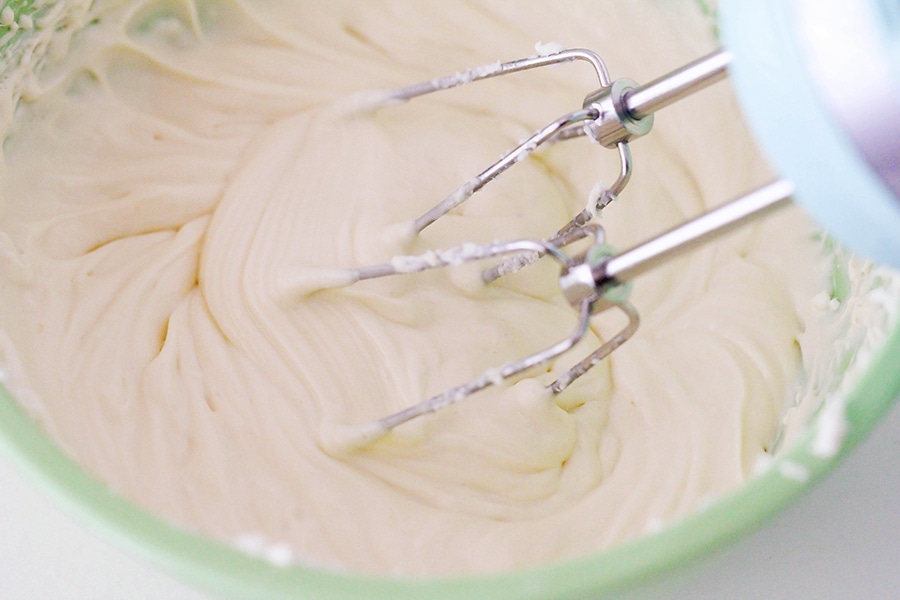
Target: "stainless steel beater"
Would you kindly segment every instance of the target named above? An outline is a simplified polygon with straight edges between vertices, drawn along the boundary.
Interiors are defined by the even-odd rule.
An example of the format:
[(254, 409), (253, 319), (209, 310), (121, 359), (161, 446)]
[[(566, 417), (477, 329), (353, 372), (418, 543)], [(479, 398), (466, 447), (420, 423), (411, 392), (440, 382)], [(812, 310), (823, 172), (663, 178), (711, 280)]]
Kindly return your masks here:
[[(628, 142), (651, 131), (655, 112), (723, 78), (732, 55), (725, 51), (715, 52), (642, 86), (629, 79), (611, 80), (602, 59), (591, 50), (575, 49), (480, 67), (388, 92), (386, 105), (481, 80), (520, 71), (577, 60), (589, 62), (599, 79), (600, 88), (586, 97), (581, 108), (552, 121), (413, 222), (416, 234), (473, 196), (477, 191), (542, 145), (586, 135), (604, 147), (617, 150), (620, 161), (619, 175), (612, 185), (591, 198), (590, 205), (547, 240), (522, 240), (484, 244), (472, 243), (415, 256), (397, 256), (388, 263), (347, 270), (339, 285), (348, 285), (364, 280), (506, 256), (500, 264), (483, 272), (482, 277), (487, 284), (546, 255), (561, 264), (559, 283), (563, 295), (578, 313), (578, 322), (570, 336), (539, 352), (485, 371), (471, 380), (360, 429), (359, 444), (376, 439), (403, 423), (453, 404), (482, 389), (500, 383), (538, 365), (545, 364), (571, 349), (588, 331), (591, 315), (613, 307), (623, 312), (628, 319), (624, 328), (547, 387), (556, 395), (628, 340), (638, 328), (639, 315), (627, 299), (629, 282), (638, 275), (675, 256), (786, 203), (794, 189), (787, 181), (775, 181), (617, 255), (605, 242), (603, 230), (590, 221), (624, 189), (631, 175), (632, 163)], [(564, 250), (573, 243), (589, 237), (592, 246), (585, 252), (571, 256)]]
[[(591, 315), (614, 306), (626, 314), (629, 322), (620, 332), (547, 388), (557, 394), (627, 340), (638, 327), (638, 313), (627, 301), (627, 282), (669, 259), (785, 204), (799, 187), (799, 201), (840, 240), (876, 260), (900, 268), (900, 51), (900, 11), (895, 2), (872, 0), (719, 0), (719, 25), (726, 47), (642, 86), (628, 79), (611, 80), (602, 59), (592, 51), (574, 49), (479, 67), (388, 92), (388, 104), (501, 75), (576, 60), (588, 61), (598, 77), (600, 88), (586, 97), (580, 109), (556, 119), (414, 221), (416, 234), (465, 201), (492, 180), (544, 144), (584, 135), (619, 154), (620, 170), (611, 187), (593, 194), (587, 207), (546, 241), (528, 240), (484, 245), (470, 244), (413, 257), (396, 257), (391, 263), (346, 271), (341, 284), (502, 256), (508, 257), (481, 275), (487, 284), (546, 255), (561, 263), (560, 289), (580, 316), (572, 335), (542, 352), (486, 371), (477, 378), (357, 430), (356, 443), (363, 444), (420, 415), (433, 412), (566, 352), (586, 333)], [(725, 77), (726, 71), (734, 83), (744, 114), (769, 156), (787, 179), (776, 180), (619, 254), (604, 244), (603, 231), (590, 220), (621, 193), (630, 179), (632, 167), (628, 142), (649, 132), (655, 112)], [(570, 257), (565, 247), (584, 237), (594, 242), (587, 251)]]

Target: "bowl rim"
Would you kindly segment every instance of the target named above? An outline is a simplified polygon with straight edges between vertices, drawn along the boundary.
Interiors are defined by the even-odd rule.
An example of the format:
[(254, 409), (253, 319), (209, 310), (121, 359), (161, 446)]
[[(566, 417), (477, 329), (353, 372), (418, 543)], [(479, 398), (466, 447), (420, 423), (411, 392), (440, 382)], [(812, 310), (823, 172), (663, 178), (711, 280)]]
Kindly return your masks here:
[(816, 418), (794, 445), (742, 486), (689, 515), (664, 526), (661, 530), (581, 557), (529, 568), (455, 577), (416, 577), (382, 576), (344, 572), (301, 565), (281, 567), (161, 518), (117, 494), (71, 459), (18, 404), (5, 386), (0, 383), (0, 449), (70, 515), (96, 529), (113, 543), (195, 587), (229, 598), (281, 600), (323, 596), (336, 599), (382, 598), (396, 600), (429, 597), (468, 599), (475, 596), (485, 600), (543, 598), (552, 592), (554, 598), (575, 598), (590, 593), (600, 596), (655, 579), (721, 547), (764, 523), (820, 478), (867, 435), (900, 394), (900, 322), (888, 334), (869, 365), (844, 397), (847, 432), (837, 452), (832, 456), (817, 454), (812, 446), (821, 421)]

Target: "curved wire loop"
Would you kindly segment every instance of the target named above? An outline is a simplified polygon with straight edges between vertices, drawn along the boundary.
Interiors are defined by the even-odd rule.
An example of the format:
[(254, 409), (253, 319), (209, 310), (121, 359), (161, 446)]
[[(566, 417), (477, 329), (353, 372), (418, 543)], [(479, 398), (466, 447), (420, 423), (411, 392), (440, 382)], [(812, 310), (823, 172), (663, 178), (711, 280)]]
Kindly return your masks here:
[(627, 324), (614, 336), (608, 340), (593, 352), (558, 378), (548, 387), (553, 394), (557, 394), (563, 391), (577, 379), (585, 374), (633, 336), (638, 329), (640, 320), (638, 312), (630, 302), (624, 302), (610, 305), (624, 312), (628, 320)]
[[(498, 176), (531, 154), (542, 145), (585, 135), (584, 125), (601, 117), (595, 108), (582, 108), (556, 119), (537, 131), (479, 174), (463, 184), (414, 221), (414, 232), (418, 233), (464, 202)], [(401, 102), (432, 93), (465, 85), (473, 82), (536, 68), (579, 60), (588, 62), (592, 66), (602, 89), (612, 85), (606, 65), (597, 53), (586, 49), (568, 49), (556, 53), (540, 56), (535, 56), (508, 62), (501, 62), (465, 70), (452, 75), (438, 78), (385, 92), (386, 104)], [(620, 163), (620, 170), (617, 178), (602, 199), (604, 204), (587, 208), (552, 237), (557, 238), (567, 231), (584, 225), (600, 210), (620, 193), (629, 180), (631, 172), (631, 157), (627, 142), (618, 142), (617, 147)]]

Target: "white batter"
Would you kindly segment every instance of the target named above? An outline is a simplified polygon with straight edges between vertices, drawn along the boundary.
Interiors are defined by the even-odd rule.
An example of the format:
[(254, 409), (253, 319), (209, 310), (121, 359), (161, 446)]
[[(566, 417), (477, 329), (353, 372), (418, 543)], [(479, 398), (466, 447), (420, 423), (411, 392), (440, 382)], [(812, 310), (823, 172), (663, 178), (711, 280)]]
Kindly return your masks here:
[[(518, 166), (410, 243), (398, 231), (541, 124), (577, 107), (595, 84), (587, 67), (567, 66), (488, 81), (368, 114), (353, 111), (349, 94), (404, 85), (468, 67), (531, 54), (538, 40), (596, 49), (615, 74), (645, 81), (714, 48), (711, 25), (690, 2), (336, 2), (180, 0), (102, 4), (63, 60), (29, 81), (5, 143), (0, 248), (0, 320), (28, 382), (19, 395), (54, 438), (101, 480), (148, 509), (225, 541), (265, 540), (286, 550), (282, 558), (373, 573), (444, 574), (492, 570), (556, 560), (608, 546), (683, 515), (741, 484), (774, 440), (802, 361), (797, 342), (813, 297), (826, 287), (812, 225), (793, 208), (638, 280), (632, 299), (643, 317), (640, 332), (606, 362), (554, 400), (542, 390), (555, 376), (544, 372), (402, 427), (366, 449), (341, 453), (325, 443), (337, 428), (382, 417), (568, 335), (577, 317), (558, 295), (554, 265), (543, 264), (487, 287), (477, 285), (477, 266), (371, 281), (305, 296), (289, 293), (297, 276), (311, 268), (356, 267), (462, 242), (545, 236), (582, 209), (595, 182), (614, 178), (616, 154), (583, 141), (561, 144)], [(600, 218), (613, 244), (623, 248), (764, 181), (768, 177), (724, 84), (659, 115), (654, 133), (634, 144), (636, 174), (624, 194)], [(596, 319), (589, 339), (552, 369), (558, 374), (622, 326), (612, 313)]]

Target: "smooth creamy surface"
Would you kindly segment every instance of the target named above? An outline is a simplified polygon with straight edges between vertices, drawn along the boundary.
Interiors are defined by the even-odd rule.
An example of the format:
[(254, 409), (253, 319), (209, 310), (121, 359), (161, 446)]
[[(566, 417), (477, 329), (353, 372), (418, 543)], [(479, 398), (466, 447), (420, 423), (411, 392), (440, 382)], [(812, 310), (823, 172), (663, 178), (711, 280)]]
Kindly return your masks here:
[[(371, 112), (360, 111), (360, 91), (385, 89), (533, 53), (537, 41), (598, 50), (615, 75), (647, 80), (714, 48), (711, 25), (690, 2), (333, 2), (184, 0), (101, 4), (65, 59), (29, 82), (4, 144), (0, 246), (0, 321), (26, 380), (18, 394), (45, 428), (80, 462), (126, 497), (176, 522), (255, 551), (270, 545), (281, 562), (299, 561), (364, 571), (421, 574), (472, 572), (534, 564), (585, 553), (651, 530), (740, 485), (772, 443), (794, 390), (801, 359), (797, 338), (826, 280), (812, 226), (794, 207), (637, 280), (632, 299), (643, 317), (640, 332), (607, 361), (555, 399), (542, 390), (554, 373), (539, 373), (408, 425), (364, 450), (341, 453), (328, 443), (340, 428), (384, 416), (568, 335), (577, 317), (559, 296), (554, 265), (544, 263), (485, 287), (475, 266), (376, 280), (305, 296), (297, 290), (321, 269), (361, 266), (463, 242), (545, 236), (583, 208), (595, 183), (614, 179), (616, 154), (582, 140), (559, 144), (522, 163), (411, 242), (403, 227), (549, 119), (576, 108), (596, 85), (587, 66), (566, 66), (492, 80)], [(635, 177), (600, 220), (613, 244), (624, 248), (769, 178), (724, 84), (659, 115), (654, 133), (634, 144)], [(551, 370), (560, 373), (622, 327), (613, 311), (596, 318), (589, 338)]]

